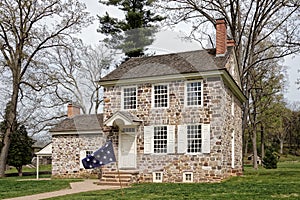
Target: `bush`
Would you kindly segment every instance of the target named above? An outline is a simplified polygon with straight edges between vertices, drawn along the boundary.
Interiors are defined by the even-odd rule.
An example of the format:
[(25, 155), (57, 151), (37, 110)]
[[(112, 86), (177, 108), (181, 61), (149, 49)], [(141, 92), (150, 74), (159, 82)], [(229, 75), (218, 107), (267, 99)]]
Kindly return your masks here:
[(278, 160), (279, 158), (276, 153), (277, 152), (274, 152), (273, 148), (267, 148), (265, 154), (265, 156), (262, 161), (263, 165), (264, 168), (269, 169), (276, 169), (277, 167)]

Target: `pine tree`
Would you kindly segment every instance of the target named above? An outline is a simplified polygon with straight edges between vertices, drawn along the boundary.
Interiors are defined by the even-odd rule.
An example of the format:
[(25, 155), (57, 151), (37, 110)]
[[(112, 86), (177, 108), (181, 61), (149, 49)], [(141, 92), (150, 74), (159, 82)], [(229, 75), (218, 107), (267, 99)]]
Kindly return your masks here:
[[(34, 140), (28, 136), (28, 134), (25, 125), (20, 125), (22, 126), (16, 125), (18, 126), (17, 131), (13, 132), (11, 135), (11, 143), (9, 148), (7, 160), (7, 164), (13, 166), (17, 169), (19, 176), (22, 176), (22, 171), (23, 165), (29, 164), (31, 163), (32, 155), (33, 151), (32, 146), (34, 144)], [(0, 124), (1, 130), (5, 129), (5, 123), (3, 122)]]
[(133, 57), (139, 57), (144, 55), (145, 47), (153, 43), (153, 36), (157, 29), (156, 23), (164, 20), (164, 17), (155, 14), (151, 12), (151, 8), (153, 4), (153, 0), (100, 0), (99, 2), (105, 5), (110, 6), (116, 6), (121, 10), (125, 12), (125, 19), (123, 20), (111, 17), (107, 12), (103, 17), (98, 17), (100, 23), (99, 28), (97, 31), (108, 36), (104, 41), (110, 46), (115, 49), (118, 49), (125, 53), (126, 59)]
[(263, 161), (263, 164), (264, 168), (269, 169), (276, 169), (277, 167), (277, 165), (278, 159), (273, 150), (273, 148), (267, 148), (266, 152), (265, 153), (265, 158), (264, 156), (262, 163)]

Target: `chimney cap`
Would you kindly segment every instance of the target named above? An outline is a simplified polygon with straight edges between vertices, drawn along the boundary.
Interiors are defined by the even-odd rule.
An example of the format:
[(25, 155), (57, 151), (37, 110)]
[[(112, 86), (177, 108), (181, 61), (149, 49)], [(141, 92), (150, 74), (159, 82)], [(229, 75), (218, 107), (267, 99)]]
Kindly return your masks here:
[(221, 18), (219, 18), (215, 19), (216, 24), (221, 24), (226, 23), (226, 19), (223, 17)]

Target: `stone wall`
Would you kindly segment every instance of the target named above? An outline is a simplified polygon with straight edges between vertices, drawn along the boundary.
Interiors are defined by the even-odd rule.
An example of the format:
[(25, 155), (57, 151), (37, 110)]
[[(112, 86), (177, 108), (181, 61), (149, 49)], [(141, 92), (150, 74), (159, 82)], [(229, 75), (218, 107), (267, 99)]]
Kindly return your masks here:
[[(169, 86), (169, 107), (160, 109), (155, 108), (151, 108), (151, 94), (152, 86), (150, 83), (137, 85), (138, 94), (137, 99), (138, 104), (137, 109), (130, 112), (143, 120), (143, 124), (138, 128), (137, 135), (137, 167), (140, 173), (139, 182), (152, 182), (152, 172), (163, 172), (163, 182), (182, 182), (183, 178), (183, 172), (193, 172), (193, 182), (210, 182), (219, 181), (231, 174), (235, 174), (241, 170), (241, 109), (238, 100), (234, 97), (235, 115), (231, 114), (231, 92), (223, 82), (221, 77), (203, 78), (203, 106), (199, 107), (188, 107), (184, 106), (184, 95), (185, 81), (171, 81), (167, 83)], [(177, 144), (178, 125), (198, 123), (210, 124), (211, 134), (210, 142), (211, 150), (209, 154), (188, 155), (174, 153), (176, 154), (157, 155), (153, 154), (144, 155), (143, 126), (154, 125), (175, 125), (175, 144)], [(104, 120), (108, 119), (115, 112), (121, 109), (121, 93), (122, 87), (117, 85), (112, 87), (106, 87), (104, 95), (106, 99), (104, 107)], [(236, 169), (232, 170), (231, 165), (231, 138), (232, 130), (235, 130), (235, 157)], [(177, 146), (175, 146), (175, 152), (177, 152)], [(108, 128), (106, 134), (109, 132), (109, 128)]]
[(72, 178), (87, 177), (91, 177), (92, 175), (97, 176), (97, 170), (86, 170), (80, 167), (80, 151), (94, 151), (98, 149), (105, 143), (105, 141), (102, 136), (102, 134), (81, 135), (75, 134), (69, 134), (67, 135), (53, 135), (52, 138), (52, 177), (57, 178)]

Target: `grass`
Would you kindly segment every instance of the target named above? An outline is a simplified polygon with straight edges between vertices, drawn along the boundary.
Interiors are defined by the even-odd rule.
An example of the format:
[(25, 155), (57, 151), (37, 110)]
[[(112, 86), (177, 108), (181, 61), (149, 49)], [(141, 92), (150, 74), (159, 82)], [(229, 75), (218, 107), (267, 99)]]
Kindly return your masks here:
[(123, 200), (146, 199), (156, 200), (161, 199), (169, 200), (178, 199), (247, 199), (251, 200), (256, 199), (300, 199), (300, 162), (283, 162), (278, 164), (278, 169), (267, 170), (262, 168), (256, 171), (249, 167), (246, 168), (244, 177), (235, 177), (220, 183), (177, 184), (172, 183), (164, 184), (137, 184), (130, 188), (124, 189), (121, 191), (96, 191), (76, 194), (59, 197), (54, 198), (56, 199), (70, 199), (75, 200), (84, 199), (95, 200), (100, 198), (103, 199), (116, 199)]
[[(249, 167), (245, 167), (245, 175), (241, 177), (234, 177), (220, 183), (177, 184), (173, 183), (154, 184), (154, 183), (132, 185), (134, 186), (122, 190), (106, 190), (81, 193), (52, 198), (53, 199), (73, 199), (77, 200), (82, 199), (87, 199), (91, 200), (95, 199), (116, 199), (123, 200), (146, 199), (154, 200), (163, 199), (235, 199), (300, 199), (300, 161), (287, 161), (278, 163), (278, 169), (267, 170), (262, 168), (256, 171)], [(5, 178), (0, 180), (0, 198), (6, 198), (26, 195), (62, 189), (69, 187), (69, 182), (74, 181), (75, 180), (56, 179), (49, 181), (17, 181), (21, 178)]]
[(5, 178), (0, 178), (0, 199), (16, 197), (29, 195), (41, 193), (45, 192), (49, 192), (63, 189), (68, 188), (70, 188), (70, 182), (74, 181), (78, 181), (79, 180), (68, 179), (64, 179), (42, 180), (31, 180), (35, 178), (36, 177), (9, 177)]
[[(51, 166), (50, 164), (48, 165), (40, 165), (39, 167), (39, 171), (51, 171)], [(22, 171), (25, 172), (32, 172), (32, 173), (36, 172), (36, 169), (35, 168), (25, 167), (27, 166), (23, 167)], [(10, 169), (5, 171), (6, 174), (17, 173), (17, 171), (15, 167), (14, 167)]]

